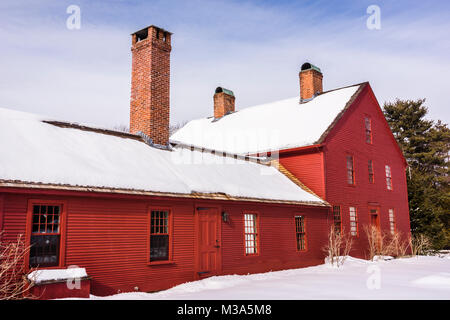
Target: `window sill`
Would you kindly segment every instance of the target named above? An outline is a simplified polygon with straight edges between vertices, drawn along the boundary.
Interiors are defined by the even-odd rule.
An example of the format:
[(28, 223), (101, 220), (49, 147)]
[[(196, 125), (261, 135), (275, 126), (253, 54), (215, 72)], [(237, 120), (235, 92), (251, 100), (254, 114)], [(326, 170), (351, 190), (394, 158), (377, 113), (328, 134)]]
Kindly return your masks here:
[(167, 260), (163, 261), (159, 261), (147, 262), (147, 265), (151, 266), (156, 265), (167, 265), (174, 264), (176, 263), (172, 260)]

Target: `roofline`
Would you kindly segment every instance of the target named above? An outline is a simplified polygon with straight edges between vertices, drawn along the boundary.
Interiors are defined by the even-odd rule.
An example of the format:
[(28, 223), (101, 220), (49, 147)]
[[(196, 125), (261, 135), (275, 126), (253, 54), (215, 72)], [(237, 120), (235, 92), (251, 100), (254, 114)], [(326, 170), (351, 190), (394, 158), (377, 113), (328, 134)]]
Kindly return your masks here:
[(274, 166), (277, 166), (279, 171), (283, 174), (293, 182), (305, 191), (315, 196), (320, 199), (329, 206), (331, 206), (327, 201), (323, 199), (313, 191), (305, 185), (293, 174), (278, 161), (277, 160), (273, 160), (272, 162)]
[(124, 138), (129, 138), (145, 142), (140, 135), (134, 134), (128, 132), (116, 131), (118, 130), (105, 129), (91, 126), (68, 122), (61, 121), (47, 120), (42, 120), (42, 122), (63, 128), (70, 128), (93, 132), (103, 134), (121, 137)]
[(277, 153), (282, 154), (292, 152), (303, 151), (313, 149), (318, 149), (324, 146), (324, 144), (310, 144), (312, 145), (307, 145), (294, 147), (290, 147), (285, 149), (271, 149), (267, 151), (259, 151), (256, 153), (251, 153), (247, 155), (254, 156), (258, 156), (258, 158), (260, 154), (274, 153), (279, 152)]
[(244, 197), (231, 196), (224, 193), (208, 193), (194, 192), (189, 194), (181, 193), (160, 192), (130, 189), (96, 187), (82, 186), (77, 186), (62, 184), (50, 184), (11, 180), (0, 180), (0, 187), (10, 188), (31, 189), (45, 189), (61, 191), (69, 191), (95, 193), (132, 195), (151, 196), (161, 196), (179, 198), (201, 199), (216, 200), (239, 201), (244, 201), (262, 203), (268, 203), (287, 204), (313, 206), (324, 207), (331, 207), (327, 202), (311, 201), (304, 201), (282, 200)]
[(264, 160), (260, 157), (249, 154), (244, 154), (232, 153), (224, 151), (213, 149), (196, 146), (197, 145), (188, 144), (172, 140), (170, 143), (176, 147), (184, 148), (185, 149), (189, 149), (192, 151), (198, 151), (204, 153), (210, 153), (214, 155), (225, 157), (230, 157), (244, 161), (253, 162), (261, 165), (270, 166), (270, 160)]
[(356, 86), (360, 86), (347, 102), (345, 106), (341, 111), (334, 119), (332, 122), (315, 143), (316, 144), (322, 144), (327, 136), (339, 121), (349, 108), (364, 89), (368, 84), (369, 86), (369, 82), (362, 82), (362, 83), (355, 85), (344, 87), (337, 89), (331, 90), (323, 93), (326, 93), (337, 90)]

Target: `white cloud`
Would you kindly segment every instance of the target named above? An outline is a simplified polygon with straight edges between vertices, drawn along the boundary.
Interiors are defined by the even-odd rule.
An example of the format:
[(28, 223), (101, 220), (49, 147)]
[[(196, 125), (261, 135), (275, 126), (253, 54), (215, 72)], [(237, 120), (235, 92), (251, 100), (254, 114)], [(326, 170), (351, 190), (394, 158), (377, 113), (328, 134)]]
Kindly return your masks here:
[(211, 115), (213, 90), (219, 85), (232, 89), (236, 95), (237, 109), (298, 95), (298, 70), (304, 61), (309, 60), (323, 69), (325, 90), (369, 80), (380, 103), (396, 98), (414, 98), (425, 97), (430, 108), (430, 117), (450, 122), (450, 114), (445, 88), (450, 68), (448, 58), (450, 45), (448, 37), (449, 23), (445, 17), (436, 15), (422, 16), (416, 12), (417, 19), (412, 19), (408, 12), (385, 12), (382, 6), (382, 30), (367, 31), (365, 9), (358, 17), (343, 11), (328, 17), (322, 13), (324, 8), (314, 2), (300, 12), (286, 10), (283, 6), (263, 6), (248, 2), (244, 4), (214, 1), (137, 3), (127, 8), (122, 1), (114, 1), (107, 4), (80, 4), (83, 18), (81, 31), (70, 31), (65, 28), (65, 2), (57, 6), (49, 3), (20, 11), (26, 5), (16, 2), (9, 13), (0, 14), (0, 38), (2, 42), (0, 89), (0, 106), (44, 114), (67, 120), (111, 126), (128, 123), (129, 107), (131, 56), (130, 51), (130, 33), (149, 24), (157, 24), (174, 32), (172, 53), (171, 114), (173, 123)]

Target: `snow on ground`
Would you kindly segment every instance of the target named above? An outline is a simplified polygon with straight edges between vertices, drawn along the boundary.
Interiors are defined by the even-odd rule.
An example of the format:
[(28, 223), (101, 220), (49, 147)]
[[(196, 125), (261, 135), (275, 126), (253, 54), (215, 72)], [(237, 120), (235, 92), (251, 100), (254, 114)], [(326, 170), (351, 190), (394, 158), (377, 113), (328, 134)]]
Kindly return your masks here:
[(450, 254), (438, 256), (424, 256), (386, 260), (379, 260), (375, 262), (348, 257), (343, 266), (337, 268), (327, 264), (312, 267), (242, 276), (235, 275), (211, 277), (203, 280), (186, 283), (158, 293), (143, 293), (139, 292), (125, 293), (104, 297), (91, 296), (91, 299), (124, 299), (141, 300), (162, 299), (185, 300), (210, 299), (214, 300), (267, 299), (273, 300), (282, 299), (288, 300), (293, 299), (450, 299)]

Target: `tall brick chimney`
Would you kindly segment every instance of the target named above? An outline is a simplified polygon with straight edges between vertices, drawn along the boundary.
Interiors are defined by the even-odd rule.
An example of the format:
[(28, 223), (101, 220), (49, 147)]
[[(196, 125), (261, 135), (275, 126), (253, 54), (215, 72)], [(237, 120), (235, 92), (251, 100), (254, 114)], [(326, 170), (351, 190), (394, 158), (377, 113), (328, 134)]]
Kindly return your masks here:
[(163, 145), (168, 145), (169, 137), (170, 93), (170, 63), (171, 41), (171, 33), (153, 25), (132, 34), (132, 66), (131, 89), (130, 112), (130, 132), (135, 134), (140, 132), (151, 138), (154, 144)]
[(230, 90), (221, 87), (217, 87), (213, 98), (214, 100), (214, 118), (217, 119), (222, 117), (227, 114), (235, 111), (235, 98), (234, 93)]
[(300, 99), (301, 101), (313, 98), (317, 93), (322, 93), (323, 89), (322, 82), (323, 76), (319, 68), (307, 62), (302, 65), (301, 70), (299, 74), (300, 84)]

